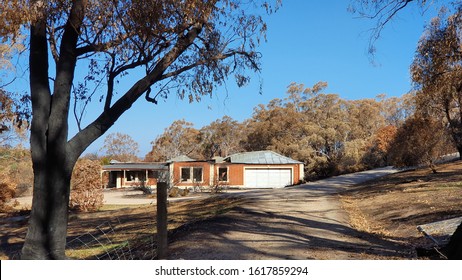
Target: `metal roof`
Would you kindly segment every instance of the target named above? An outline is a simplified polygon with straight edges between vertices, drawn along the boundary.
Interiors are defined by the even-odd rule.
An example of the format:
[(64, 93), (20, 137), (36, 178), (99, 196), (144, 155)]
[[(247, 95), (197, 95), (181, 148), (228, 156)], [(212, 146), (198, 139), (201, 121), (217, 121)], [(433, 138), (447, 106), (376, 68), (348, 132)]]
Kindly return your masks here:
[(182, 155), (171, 159), (167, 161), (168, 163), (177, 162), (192, 162), (196, 161), (196, 160), (189, 157), (185, 155)]
[(211, 159), (216, 163), (223, 163), (225, 160), (225, 158), (218, 156), (214, 157)]
[(104, 170), (114, 171), (127, 170), (168, 170), (168, 166), (164, 163), (113, 163), (109, 165), (105, 165), (101, 168)]
[(229, 156), (224, 160), (234, 163), (257, 164), (299, 164), (303, 162), (297, 161), (279, 154), (272, 151), (255, 151), (253, 152), (249, 152), (234, 154)]

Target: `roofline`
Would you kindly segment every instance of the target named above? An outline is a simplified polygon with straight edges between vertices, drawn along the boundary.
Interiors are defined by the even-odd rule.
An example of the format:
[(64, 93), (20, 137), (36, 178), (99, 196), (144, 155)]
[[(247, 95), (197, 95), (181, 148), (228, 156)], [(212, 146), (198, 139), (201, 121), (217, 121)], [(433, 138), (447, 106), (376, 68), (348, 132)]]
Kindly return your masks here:
[(168, 169), (168, 163), (162, 162), (151, 163), (145, 162), (131, 162), (127, 163), (119, 162), (118, 163), (114, 163), (109, 165), (104, 165), (102, 166), (102, 170), (112, 171), (133, 170), (164, 170)]
[(237, 162), (231, 162), (231, 157), (241, 155), (253, 153), (271, 152), (272, 153), (290, 160), (295, 162), (289, 163), (280, 163), (283, 164), (304, 164), (303, 162), (296, 160), (295, 160), (291, 158), (280, 154), (271, 150), (259, 150), (261, 151), (256, 151), (244, 152), (236, 153), (228, 156), (224, 158), (224, 161), (232, 163), (251, 164), (258, 164), (260, 163), (255, 163)]

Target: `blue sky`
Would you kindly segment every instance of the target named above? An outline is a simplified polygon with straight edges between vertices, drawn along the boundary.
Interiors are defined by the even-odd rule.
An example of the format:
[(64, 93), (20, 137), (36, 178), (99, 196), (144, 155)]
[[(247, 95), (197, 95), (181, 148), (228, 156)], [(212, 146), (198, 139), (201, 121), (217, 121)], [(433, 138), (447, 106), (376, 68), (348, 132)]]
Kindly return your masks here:
[[(377, 53), (373, 64), (367, 52), (369, 36), (368, 30), (375, 25), (373, 20), (359, 19), (347, 11), (349, 1), (327, 0), (285, 0), (279, 11), (267, 18), (268, 29), (267, 40), (259, 49), (263, 55), (262, 62), (263, 69), (259, 77), (255, 77), (249, 86), (239, 89), (231, 82), (225, 87), (218, 89), (212, 98), (205, 98), (199, 103), (189, 104), (187, 100), (180, 100), (173, 96), (157, 105), (148, 103), (142, 98), (127, 112), (118, 121), (107, 133), (118, 132), (129, 134), (140, 146), (139, 156), (143, 157), (151, 148), (151, 142), (175, 120), (184, 119), (193, 123), (199, 128), (227, 114), (240, 122), (251, 117), (254, 108), (259, 104), (265, 104), (275, 98), (284, 98), (287, 86), (292, 82), (302, 83), (309, 87), (319, 81), (326, 81), (329, 85), (326, 92), (339, 94), (342, 98), (351, 99), (372, 98), (379, 94), (385, 93), (389, 96), (399, 96), (411, 90), (409, 70), (418, 40), (422, 34), (425, 23), (436, 13), (432, 8), (423, 15), (416, 7), (411, 7), (402, 12), (398, 18), (388, 25), (376, 45)], [(105, 135), (88, 148), (86, 152), (98, 152), (103, 143)], [(91, 108), (86, 114), (86, 120), (91, 121), (96, 115)], [(70, 133), (76, 133), (75, 121), (71, 120)], [(259, 78), (263, 84), (262, 94), (259, 93)], [(128, 77), (127, 82), (134, 81)]]

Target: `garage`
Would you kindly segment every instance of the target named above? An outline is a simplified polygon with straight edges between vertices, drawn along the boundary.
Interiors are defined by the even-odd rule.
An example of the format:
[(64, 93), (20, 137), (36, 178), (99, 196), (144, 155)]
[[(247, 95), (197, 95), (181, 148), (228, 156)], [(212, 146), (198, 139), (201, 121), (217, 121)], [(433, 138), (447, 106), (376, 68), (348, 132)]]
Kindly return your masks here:
[(249, 188), (282, 188), (288, 185), (292, 184), (292, 168), (246, 168), (244, 174), (244, 187)]

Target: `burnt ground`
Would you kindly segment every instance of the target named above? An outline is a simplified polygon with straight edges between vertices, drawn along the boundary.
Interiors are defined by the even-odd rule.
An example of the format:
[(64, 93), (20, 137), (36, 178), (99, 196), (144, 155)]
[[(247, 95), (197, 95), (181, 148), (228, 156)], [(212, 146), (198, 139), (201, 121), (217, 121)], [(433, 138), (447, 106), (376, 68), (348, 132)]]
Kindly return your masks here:
[[(381, 238), (401, 241), (411, 248), (430, 248), (435, 247), (435, 243), (425, 237), (417, 230), (417, 226), (446, 220), (462, 216), (462, 161), (453, 162), (439, 165), (436, 174), (432, 173), (430, 169), (425, 168), (396, 173), (361, 185), (342, 194), (341, 199), (344, 207), (349, 214), (349, 221), (352, 227), (362, 232), (369, 233)], [(429, 232), (443, 247), (451, 232), (440, 230), (436, 228)], [(444, 221), (437, 226), (443, 229)], [(423, 228), (433, 228), (429, 224)]]
[[(311, 184), (278, 190), (266, 190), (237, 194), (227, 194), (211, 196), (205, 199), (175, 202), (169, 204), (170, 259), (417, 259), (415, 247), (432, 246), (416, 229), (416, 225), (462, 216), (462, 162), (456, 162), (438, 166), (438, 174), (432, 174), (430, 170), (424, 169), (391, 174), (360, 185), (354, 185), (357, 177), (361, 182), (370, 178), (370, 172), (334, 178)], [(121, 254), (112, 254), (114, 248), (122, 248), (131, 253), (122, 257), (134, 259), (154, 259), (156, 254), (155, 233), (155, 206), (137, 205), (107, 206), (101, 211), (93, 213), (72, 213), (69, 220), (68, 257), (82, 259), (107, 258), (121, 258)], [(27, 226), (27, 210), (20, 213), (0, 213), (0, 259), (18, 259)], [(381, 176), (392, 171), (382, 170), (375, 174)], [(101, 239), (105, 245), (101, 249)], [(95, 243), (94, 238), (100, 239)]]
[(350, 188), (353, 184), (392, 172), (391, 168), (378, 170), (337, 177), (287, 189), (257, 191), (246, 194), (246, 202), (218, 217), (200, 222), (188, 228), (176, 237), (170, 245), (170, 259), (295, 259), (299, 260), (308, 259), (406, 259), (414, 257), (411, 249), (403, 242), (379, 237), (353, 228), (349, 225), (347, 212), (343, 209), (338, 194), (343, 191)]

